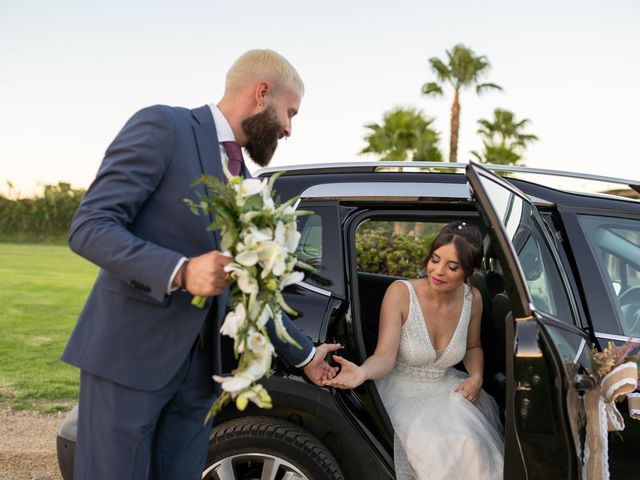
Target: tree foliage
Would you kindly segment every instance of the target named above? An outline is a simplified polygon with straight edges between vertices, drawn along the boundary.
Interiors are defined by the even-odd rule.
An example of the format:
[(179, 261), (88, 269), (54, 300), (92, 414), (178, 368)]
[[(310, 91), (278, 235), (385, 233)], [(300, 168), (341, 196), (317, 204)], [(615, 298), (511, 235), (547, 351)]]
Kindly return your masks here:
[(524, 119), (517, 121), (513, 112), (499, 108), (494, 110), (494, 116), (492, 120), (481, 119), (477, 121), (480, 127), (477, 131), (482, 136), (484, 148), (481, 153), (471, 152), (480, 162), (503, 165), (516, 165), (521, 164), (522, 156), (528, 145), (538, 140), (537, 136), (523, 131), (530, 123), (529, 119)]
[(409, 160), (420, 161), (442, 161), (442, 155), (438, 147), (439, 133), (431, 128), (433, 120), (424, 117), (422, 112), (412, 109), (397, 108), (384, 114), (382, 124), (369, 124), (365, 126), (370, 132), (364, 137), (368, 145), (360, 152), (361, 154), (372, 153), (379, 155), (380, 160), (401, 161)]
[(492, 83), (481, 83), (481, 79), (491, 67), (485, 56), (477, 56), (469, 47), (459, 44), (445, 52), (448, 60), (444, 61), (434, 56), (428, 60), (439, 82), (430, 82), (423, 84), (422, 93), (428, 96), (439, 96), (444, 94), (444, 85), (452, 88), (454, 93), (451, 114), (450, 148), (449, 157), (449, 162), (456, 162), (460, 120), (460, 94), (461, 90), (473, 87), (478, 95), (488, 90), (503, 90), (499, 85)]
[(20, 198), (14, 199), (0, 195), (0, 240), (7, 241), (64, 241), (68, 233), (72, 218), (84, 194), (84, 190), (72, 188), (70, 184), (60, 181), (57, 185), (45, 185), (42, 195), (26, 198)]

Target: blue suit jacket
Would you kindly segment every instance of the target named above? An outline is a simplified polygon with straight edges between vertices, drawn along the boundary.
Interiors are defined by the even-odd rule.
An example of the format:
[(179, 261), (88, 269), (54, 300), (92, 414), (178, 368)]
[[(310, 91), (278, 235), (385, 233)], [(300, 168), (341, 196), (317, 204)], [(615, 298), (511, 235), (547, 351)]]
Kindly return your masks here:
[[(99, 274), (62, 356), (63, 360), (88, 372), (132, 388), (154, 391), (168, 382), (186, 358), (204, 322), (208, 309), (198, 309), (190, 304), (192, 296), (180, 290), (166, 296), (166, 287), (179, 258), (199, 255), (219, 248), (218, 232), (206, 231), (214, 217), (193, 215), (182, 200), (193, 197), (196, 189), (205, 190), (202, 185), (190, 186), (202, 173), (223, 178), (218, 141), (213, 118), (207, 105), (193, 110), (164, 106), (154, 106), (139, 111), (126, 124), (108, 148), (96, 178), (83, 199), (72, 222), (69, 238), (70, 249), (101, 267)], [(292, 364), (298, 364), (309, 356), (312, 343), (286, 319), (288, 331), (304, 346), (302, 350), (278, 341), (271, 321), (268, 331), (279, 355)], [(221, 354), (219, 328), (226, 312), (228, 291), (207, 304), (217, 309), (214, 339), (214, 372), (221, 372)]]

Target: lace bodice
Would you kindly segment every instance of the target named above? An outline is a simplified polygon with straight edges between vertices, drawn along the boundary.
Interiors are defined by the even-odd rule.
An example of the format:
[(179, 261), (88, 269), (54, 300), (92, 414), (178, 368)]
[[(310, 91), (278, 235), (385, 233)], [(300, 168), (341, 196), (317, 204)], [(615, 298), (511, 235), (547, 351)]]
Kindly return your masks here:
[(468, 285), (464, 284), (464, 301), (459, 321), (449, 345), (438, 355), (432, 344), (415, 289), (411, 283), (403, 280), (410, 293), (410, 302), (407, 320), (402, 327), (400, 343), (394, 373), (424, 381), (434, 381), (442, 378), (446, 370), (460, 362), (464, 356), (466, 351), (468, 326), (470, 318), (472, 293)]

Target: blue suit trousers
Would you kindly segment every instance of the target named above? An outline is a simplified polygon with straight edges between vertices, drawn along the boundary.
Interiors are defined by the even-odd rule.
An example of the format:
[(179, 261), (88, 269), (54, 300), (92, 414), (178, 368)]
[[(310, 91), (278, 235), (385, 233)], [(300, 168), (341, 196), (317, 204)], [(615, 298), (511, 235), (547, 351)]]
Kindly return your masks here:
[(204, 419), (215, 398), (213, 379), (207, 382), (203, 378), (212, 379), (212, 349), (211, 342), (200, 349), (197, 340), (175, 376), (161, 389), (154, 391), (145, 391), (129, 388), (83, 371), (81, 375), (78, 431), (74, 472), (74, 480), (196, 480), (201, 478), (207, 455), (211, 422), (204, 424)]

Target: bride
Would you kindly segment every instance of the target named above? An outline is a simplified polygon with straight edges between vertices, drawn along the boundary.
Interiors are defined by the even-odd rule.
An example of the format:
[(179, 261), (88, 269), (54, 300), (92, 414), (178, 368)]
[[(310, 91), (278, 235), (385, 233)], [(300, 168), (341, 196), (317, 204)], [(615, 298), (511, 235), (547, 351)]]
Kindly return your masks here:
[[(375, 352), (360, 367), (336, 354), (333, 359), (341, 366), (340, 374), (324, 384), (338, 388), (353, 388), (368, 380), (376, 380), (376, 384), (394, 429), (394, 455), (396, 475), (399, 480), (420, 479), (501, 479), (503, 475), (503, 448), (502, 429), (494, 399), (481, 389), (483, 374), (483, 353), (480, 342), (480, 322), (482, 311), (482, 300), (478, 291), (469, 285), (470, 278), (482, 259), (481, 236), (477, 228), (462, 222), (453, 222), (444, 226), (434, 240), (428, 256), (426, 278), (394, 282), (387, 290), (381, 307), (378, 343)], [(462, 360), (468, 374), (453, 368)]]

